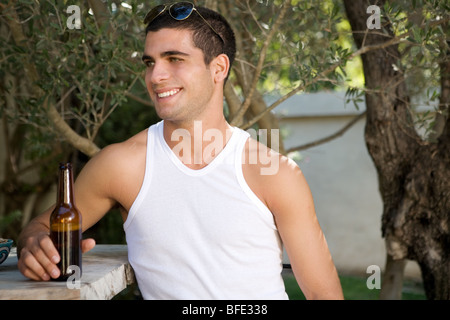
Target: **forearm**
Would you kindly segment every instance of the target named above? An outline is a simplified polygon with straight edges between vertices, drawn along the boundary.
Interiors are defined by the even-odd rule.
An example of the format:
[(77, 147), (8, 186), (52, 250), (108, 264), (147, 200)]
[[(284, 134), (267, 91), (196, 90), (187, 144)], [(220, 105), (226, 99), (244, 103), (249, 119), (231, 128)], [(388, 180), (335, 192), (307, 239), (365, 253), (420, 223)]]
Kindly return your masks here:
[[(314, 279), (310, 277), (309, 279), (302, 278), (301, 276), (296, 276), (297, 281), (301, 289), (305, 296), (309, 300), (340, 300), (344, 299), (343, 293), (340, 282), (339, 278), (335, 269), (328, 274), (322, 274), (322, 276), (318, 278)], [(302, 272), (296, 272), (300, 274)]]

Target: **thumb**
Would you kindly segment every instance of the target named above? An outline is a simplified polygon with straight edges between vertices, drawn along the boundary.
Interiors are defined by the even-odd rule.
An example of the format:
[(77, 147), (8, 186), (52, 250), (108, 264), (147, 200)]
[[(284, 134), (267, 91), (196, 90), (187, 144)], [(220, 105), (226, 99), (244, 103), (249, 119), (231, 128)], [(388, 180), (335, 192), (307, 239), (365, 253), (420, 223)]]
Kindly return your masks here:
[(81, 243), (81, 248), (83, 253), (85, 253), (89, 251), (95, 247), (96, 243), (94, 239), (92, 238), (86, 238), (88, 239), (83, 239)]

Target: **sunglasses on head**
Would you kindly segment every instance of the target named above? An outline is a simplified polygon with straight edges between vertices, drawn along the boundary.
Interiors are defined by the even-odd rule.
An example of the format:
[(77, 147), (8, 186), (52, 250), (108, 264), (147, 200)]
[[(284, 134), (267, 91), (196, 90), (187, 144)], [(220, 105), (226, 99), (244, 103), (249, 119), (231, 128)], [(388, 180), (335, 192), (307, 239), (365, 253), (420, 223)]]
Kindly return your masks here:
[(155, 19), (162, 14), (167, 10), (172, 18), (178, 21), (184, 20), (190, 17), (193, 11), (195, 11), (218, 37), (219, 37), (223, 44), (225, 43), (222, 37), (200, 13), (195, 7), (193, 3), (189, 2), (179, 2), (173, 4), (163, 5), (159, 5), (150, 10), (147, 14), (144, 19), (144, 23), (147, 25), (151, 23)]

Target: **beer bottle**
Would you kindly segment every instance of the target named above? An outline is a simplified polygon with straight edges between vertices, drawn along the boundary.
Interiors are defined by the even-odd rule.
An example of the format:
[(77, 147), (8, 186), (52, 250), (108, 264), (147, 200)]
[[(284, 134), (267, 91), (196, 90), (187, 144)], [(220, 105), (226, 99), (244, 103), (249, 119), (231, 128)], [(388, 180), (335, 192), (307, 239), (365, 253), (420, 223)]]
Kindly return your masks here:
[[(82, 219), (81, 214), (75, 206), (73, 184), (73, 175), (71, 163), (60, 163), (59, 168), (59, 181), (57, 195), (57, 201), (56, 206), (50, 217), (50, 236), (60, 256), (60, 260), (57, 265), (60, 271), (60, 276), (57, 280), (63, 281), (68, 279), (74, 273), (78, 271), (81, 277), (82, 259), (81, 245), (82, 231), (81, 223)], [(78, 266), (78, 270), (72, 266)]]

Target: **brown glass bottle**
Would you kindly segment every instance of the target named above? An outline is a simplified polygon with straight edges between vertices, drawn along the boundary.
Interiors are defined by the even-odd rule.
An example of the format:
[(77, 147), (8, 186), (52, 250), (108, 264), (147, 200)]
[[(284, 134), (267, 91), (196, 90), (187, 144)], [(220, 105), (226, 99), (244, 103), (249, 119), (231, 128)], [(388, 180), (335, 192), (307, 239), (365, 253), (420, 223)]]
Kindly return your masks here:
[(73, 180), (73, 175), (71, 163), (60, 163), (59, 168), (59, 180), (56, 206), (50, 217), (50, 236), (60, 256), (60, 261), (57, 265), (60, 271), (60, 277), (54, 280), (59, 280), (63, 281), (68, 279), (74, 272), (72, 267), (72, 271), (68, 271), (69, 266), (74, 265), (79, 267), (79, 276), (81, 276), (82, 260), (81, 244), (82, 234), (82, 226), (81, 228), (82, 217), (75, 205), (74, 199)]

